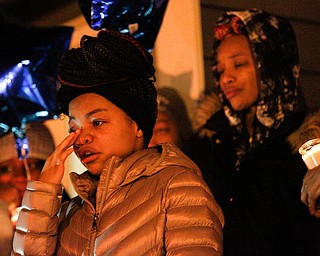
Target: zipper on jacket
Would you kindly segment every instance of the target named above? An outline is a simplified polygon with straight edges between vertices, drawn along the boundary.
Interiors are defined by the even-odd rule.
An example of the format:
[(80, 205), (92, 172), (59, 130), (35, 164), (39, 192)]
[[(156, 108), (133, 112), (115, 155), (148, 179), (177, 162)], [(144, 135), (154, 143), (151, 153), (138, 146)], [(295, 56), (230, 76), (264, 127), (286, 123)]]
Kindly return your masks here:
[(91, 230), (90, 240), (88, 250), (86, 255), (95, 255), (94, 251), (96, 238), (97, 232), (97, 225), (99, 214), (97, 213), (95, 213), (93, 217), (92, 227)]
[(96, 213), (95, 212), (93, 219), (92, 227), (92, 231), (96, 231), (97, 227), (98, 215), (100, 214)]

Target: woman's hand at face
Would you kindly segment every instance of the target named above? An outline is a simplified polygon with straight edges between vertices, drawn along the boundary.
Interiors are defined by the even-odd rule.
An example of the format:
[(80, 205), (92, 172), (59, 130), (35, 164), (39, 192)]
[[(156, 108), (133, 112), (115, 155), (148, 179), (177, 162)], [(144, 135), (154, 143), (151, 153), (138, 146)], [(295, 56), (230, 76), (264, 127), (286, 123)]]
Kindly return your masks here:
[(65, 169), (65, 162), (68, 156), (73, 152), (73, 148), (71, 146), (73, 145), (77, 138), (80, 132), (80, 129), (75, 132), (70, 133), (56, 148), (54, 152), (48, 157), (40, 175), (39, 180), (40, 181), (44, 182), (57, 184), (61, 184)]
[[(312, 169), (307, 172), (304, 178), (303, 183), (301, 190), (301, 201), (308, 206), (311, 215), (313, 215), (319, 218), (320, 218), (320, 170), (320, 166), (319, 166)], [(317, 200), (318, 198), (318, 202), (317, 204)]]

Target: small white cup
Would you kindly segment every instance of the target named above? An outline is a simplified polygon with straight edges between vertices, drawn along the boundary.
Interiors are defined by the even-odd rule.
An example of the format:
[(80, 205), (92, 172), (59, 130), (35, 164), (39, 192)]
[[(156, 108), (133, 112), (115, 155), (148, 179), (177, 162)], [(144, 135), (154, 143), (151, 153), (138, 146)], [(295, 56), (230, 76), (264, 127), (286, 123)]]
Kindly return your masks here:
[(312, 139), (303, 144), (299, 149), (299, 153), (300, 153), (304, 162), (309, 170), (319, 165), (320, 165), (320, 138), (314, 138), (316, 139)]

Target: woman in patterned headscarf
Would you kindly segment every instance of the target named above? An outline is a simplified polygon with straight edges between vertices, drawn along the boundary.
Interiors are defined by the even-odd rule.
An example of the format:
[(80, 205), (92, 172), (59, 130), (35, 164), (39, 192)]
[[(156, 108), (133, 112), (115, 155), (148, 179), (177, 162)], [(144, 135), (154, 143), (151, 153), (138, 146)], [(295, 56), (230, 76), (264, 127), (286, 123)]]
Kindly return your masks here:
[[(196, 136), (190, 142), (186, 153), (199, 165), (205, 179), (223, 210), (227, 221), (224, 230), (224, 256), (249, 255), (320, 255), (320, 221), (309, 215), (307, 208), (300, 201), (299, 195), (303, 177), (307, 170), (296, 149), (302, 142), (294, 138), (293, 132), (304, 122), (305, 117), (299, 93), (299, 62), (297, 44), (294, 32), (290, 24), (286, 19), (272, 15), (261, 10), (253, 9), (239, 12), (228, 12), (219, 19), (214, 31), (213, 75), (215, 79), (214, 94), (207, 95), (196, 111), (195, 119)], [(289, 134), (292, 142), (297, 145), (289, 144)]]

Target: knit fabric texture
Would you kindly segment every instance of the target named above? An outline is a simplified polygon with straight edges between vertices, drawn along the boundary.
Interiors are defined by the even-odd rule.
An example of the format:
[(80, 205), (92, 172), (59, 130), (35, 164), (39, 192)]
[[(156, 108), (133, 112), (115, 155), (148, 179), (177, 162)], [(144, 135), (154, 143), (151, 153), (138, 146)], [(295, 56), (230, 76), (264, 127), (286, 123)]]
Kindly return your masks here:
[(80, 43), (80, 48), (68, 50), (64, 55), (59, 66), (58, 76), (61, 86), (58, 92), (57, 99), (58, 107), (57, 114), (63, 113), (68, 115), (68, 106), (71, 100), (84, 93), (95, 93), (103, 96), (125, 112), (136, 122), (143, 132), (146, 146), (150, 141), (157, 114), (157, 103), (156, 99), (157, 95), (155, 87), (153, 83), (155, 80), (155, 70), (153, 64), (153, 58), (140, 43), (130, 36), (111, 30), (103, 30), (98, 33), (97, 37), (83, 36)]

